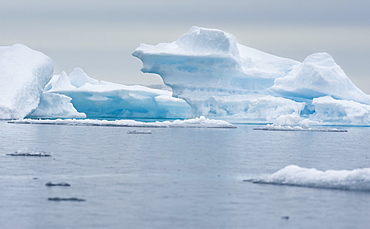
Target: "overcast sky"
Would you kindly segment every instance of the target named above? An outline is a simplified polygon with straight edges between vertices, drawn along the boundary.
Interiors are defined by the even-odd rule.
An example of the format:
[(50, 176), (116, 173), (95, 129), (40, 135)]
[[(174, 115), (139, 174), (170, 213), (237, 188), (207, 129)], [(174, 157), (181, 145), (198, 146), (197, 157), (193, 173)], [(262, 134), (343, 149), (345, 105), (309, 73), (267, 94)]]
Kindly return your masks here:
[(140, 73), (141, 61), (130, 55), (140, 43), (155, 44), (162, 42), (171, 42), (176, 40), (194, 25), (211, 28), (221, 29), (234, 35), (238, 43), (276, 55), (302, 61), (307, 56), (316, 52), (328, 52), (344, 70), (352, 81), (366, 93), (370, 95), (370, 1), (358, 0), (338, 0), (334, 1), (314, 0), (307, 1), (287, 0), (258, 0), (254, 1), (242, 0), (171, 0), (137, 0), (133, 1), (111, 0), (65, 0), (61, 1), (39, 0), (2, 0), (0, 7), (0, 46), (20, 43), (42, 52), (52, 58), (55, 64), (55, 75), (65, 71), (69, 74), (75, 67), (81, 67), (89, 76), (101, 80), (127, 84), (158, 84), (162, 82), (159, 76)]

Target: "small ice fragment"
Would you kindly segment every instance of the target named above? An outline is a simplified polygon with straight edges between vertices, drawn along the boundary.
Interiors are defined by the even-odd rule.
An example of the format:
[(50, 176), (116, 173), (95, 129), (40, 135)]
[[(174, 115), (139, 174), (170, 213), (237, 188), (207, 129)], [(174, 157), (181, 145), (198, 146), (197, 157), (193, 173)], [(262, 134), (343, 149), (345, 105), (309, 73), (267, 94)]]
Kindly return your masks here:
[(87, 200), (83, 199), (74, 197), (68, 198), (52, 197), (54, 198), (48, 198), (49, 201), (67, 201), (80, 202), (84, 202)]
[(48, 187), (59, 186), (67, 187), (71, 186), (71, 185), (65, 182), (57, 183), (55, 183), (49, 182), (44, 185)]
[(29, 150), (25, 147), (23, 148), (22, 149), (15, 152), (14, 153), (6, 154), (8, 156), (25, 156), (42, 157), (51, 157), (51, 154), (43, 151), (27, 151)]
[(153, 133), (149, 130), (131, 130), (127, 131), (127, 134), (151, 134)]

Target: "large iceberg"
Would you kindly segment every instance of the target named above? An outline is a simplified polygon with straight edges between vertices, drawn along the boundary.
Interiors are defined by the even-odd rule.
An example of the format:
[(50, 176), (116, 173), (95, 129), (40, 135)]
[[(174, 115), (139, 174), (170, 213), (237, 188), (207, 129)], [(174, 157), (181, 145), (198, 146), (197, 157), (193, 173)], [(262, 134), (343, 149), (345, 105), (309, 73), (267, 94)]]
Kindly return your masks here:
[[(329, 54), (325, 53), (316, 53), (309, 56), (301, 63), (296, 61), (272, 55), (238, 44), (234, 36), (219, 30), (194, 27), (175, 42), (155, 45), (141, 44), (132, 54), (143, 62), (142, 72), (159, 74), (167, 85), (172, 88), (174, 96), (185, 100), (191, 107), (192, 111), (191, 115), (195, 117), (202, 115), (212, 118), (219, 118), (239, 122), (263, 122), (268, 123), (283, 115), (297, 115), (315, 121), (320, 124), (350, 124), (369, 125), (370, 97), (355, 86)], [(361, 114), (356, 113), (361, 109)]]
[(27, 116), (27, 118), (114, 118), (149, 118), (160, 119), (185, 118), (190, 110), (189, 105), (183, 100), (172, 97), (171, 92), (169, 91), (148, 88), (143, 86), (129, 86), (96, 80), (90, 77), (80, 68), (75, 68), (69, 76), (64, 72), (60, 75), (54, 76), (46, 86), (39, 106), (34, 112)]
[(52, 60), (41, 52), (35, 51), (23, 45), (17, 44), (12, 46), (4, 46), (0, 47), (0, 119), (13, 119), (22, 118), (37, 108), (39, 103), (40, 98), (45, 86), (49, 81), (52, 78), (54, 66)]

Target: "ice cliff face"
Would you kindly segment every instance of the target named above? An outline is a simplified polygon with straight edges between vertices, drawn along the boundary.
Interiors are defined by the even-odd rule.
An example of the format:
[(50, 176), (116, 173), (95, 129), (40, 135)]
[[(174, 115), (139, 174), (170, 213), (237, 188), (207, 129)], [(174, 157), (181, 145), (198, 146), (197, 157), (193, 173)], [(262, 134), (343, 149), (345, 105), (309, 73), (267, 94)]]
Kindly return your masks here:
[[(32, 118), (39, 117), (46, 117), (53, 118), (57, 117), (66, 118), (85, 118), (152, 118), (156, 119), (163, 118), (185, 118), (191, 109), (185, 101), (172, 97), (171, 92), (162, 90), (153, 89), (142, 86), (129, 86), (105, 82), (100, 82), (90, 77), (80, 68), (75, 68), (73, 72), (69, 76), (64, 72), (58, 76), (54, 76), (51, 81), (47, 84), (39, 108), (32, 114), (28, 116)], [(54, 100), (54, 106), (50, 105), (50, 100)]]
[(40, 96), (43, 91), (44, 87), (52, 77), (54, 65), (51, 59), (42, 53), (35, 51), (23, 45), (18, 44), (12, 46), (0, 47), (0, 119), (15, 119), (24, 117), (35, 109), (39, 105)]
[[(294, 114), (320, 122), (320, 117), (328, 117), (341, 109), (334, 119), (327, 118), (324, 122), (343, 123), (358, 123), (358, 120), (363, 120), (362, 124), (370, 124), (369, 113), (353, 114), (359, 108), (369, 110), (370, 98), (354, 85), (328, 53), (318, 53), (310, 55), (302, 63), (292, 60), (271, 55), (236, 43), (234, 36), (219, 30), (192, 27), (189, 32), (173, 43), (162, 43), (154, 46), (142, 44), (132, 54), (143, 61), (142, 71), (159, 74), (163, 78), (164, 82), (172, 88), (174, 96), (185, 100), (191, 106), (193, 117), (202, 115), (213, 118), (229, 119), (244, 122), (270, 122), (282, 115)], [(330, 106), (323, 108), (328, 101), (317, 99), (321, 97), (329, 97), (334, 101), (329, 101)], [(348, 100), (357, 109), (343, 109), (349, 105)]]

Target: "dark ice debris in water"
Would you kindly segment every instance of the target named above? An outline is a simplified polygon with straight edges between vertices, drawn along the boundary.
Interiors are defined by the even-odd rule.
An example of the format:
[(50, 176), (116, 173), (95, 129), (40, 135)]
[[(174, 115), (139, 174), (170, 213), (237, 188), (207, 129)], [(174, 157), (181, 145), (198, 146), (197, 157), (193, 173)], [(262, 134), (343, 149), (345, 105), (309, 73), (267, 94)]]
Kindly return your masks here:
[(49, 182), (44, 185), (48, 187), (59, 186), (67, 187), (71, 186), (71, 185), (65, 182), (57, 183), (55, 183)]
[(48, 198), (49, 201), (68, 201), (79, 202), (83, 202), (87, 200), (83, 199), (74, 197), (68, 198), (52, 197), (54, 198)]
[(151, 134), (153, 133), (149, 130), (131, 130), (127, 131), (127, 134)]
[(51, 154), (44, 152), (36, 152), (26, 153), (22, 153), (14, 152), (16, 153), (5, 154), (8, 156), (26, 156), (41, 157), (51, 157)]

